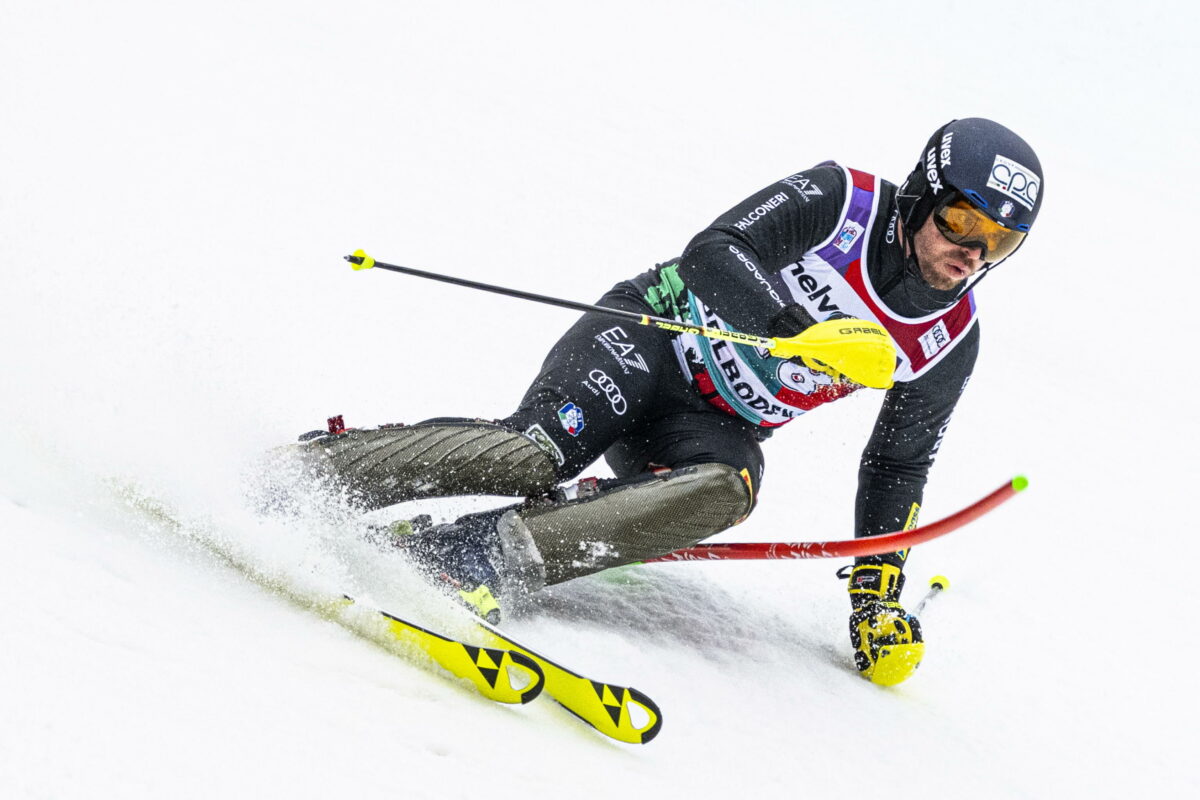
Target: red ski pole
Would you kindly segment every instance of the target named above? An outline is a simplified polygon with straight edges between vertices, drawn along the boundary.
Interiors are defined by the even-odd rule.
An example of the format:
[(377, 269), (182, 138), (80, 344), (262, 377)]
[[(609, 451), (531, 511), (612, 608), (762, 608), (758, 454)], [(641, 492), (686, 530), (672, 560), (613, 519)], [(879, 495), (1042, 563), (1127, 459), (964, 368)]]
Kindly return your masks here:
[(800, 542), (718, 543), (694, 546), (646, 560), (642, 563), (656, 563), (678, 561), (755, 560), (854, 557), (883, 554), (905, 549), (948, 534), (987, 513), (1025, 489), (1029, 483), (1025, 477), (1017, 476), (983, 498), (942, 520), (906, 531), (854, 539), (819, 542)]

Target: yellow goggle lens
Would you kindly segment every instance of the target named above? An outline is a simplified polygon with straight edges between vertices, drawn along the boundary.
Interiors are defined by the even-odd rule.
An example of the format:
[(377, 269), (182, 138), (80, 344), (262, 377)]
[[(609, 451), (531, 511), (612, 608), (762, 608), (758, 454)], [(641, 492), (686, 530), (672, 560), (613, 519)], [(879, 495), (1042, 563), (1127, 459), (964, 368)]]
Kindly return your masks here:
[(979, 247), (983, 249), (983, 260), (995, 263), (1013, 253), (1024, 239), (1026, 233), (1007, 228), (995, 222), (964, 197), (960, 196), (937, 207), (934, 212), (935, 223), (944, 237), (953, 243), (969, 247)]

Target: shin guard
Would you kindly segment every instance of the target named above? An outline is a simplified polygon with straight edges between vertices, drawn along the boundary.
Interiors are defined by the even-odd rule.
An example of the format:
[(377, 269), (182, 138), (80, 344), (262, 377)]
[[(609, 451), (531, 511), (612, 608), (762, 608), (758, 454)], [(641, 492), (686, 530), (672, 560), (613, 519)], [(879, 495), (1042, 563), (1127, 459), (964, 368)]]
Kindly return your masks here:
[(528, 530), (544, 565), (546, 584), (554, 584), (608, 568), (633, 563), (694, 544), (741, 521), (752, 508), (751, 491), (745, 478), (734, 468), (723, 464), (711, 463), (681, 468), (660, 474), (648, 474), (632, 481), (619, 481), (588, 496), (522, 508), (512, 521)]
[(317, 436), (294, 447), (304, 467), (333, 488), (345, 491), (355, 504), (368, 510), (416, 499), (467, 494), (486, 494), (524, 496), (550, 491), (556, 483), (554, 458), (527, 436), (492, 423), (477, 421), (452, 421), (434, 420), (409, 426), (388, 426), (372, 429), (351, 429), (342, 433)]

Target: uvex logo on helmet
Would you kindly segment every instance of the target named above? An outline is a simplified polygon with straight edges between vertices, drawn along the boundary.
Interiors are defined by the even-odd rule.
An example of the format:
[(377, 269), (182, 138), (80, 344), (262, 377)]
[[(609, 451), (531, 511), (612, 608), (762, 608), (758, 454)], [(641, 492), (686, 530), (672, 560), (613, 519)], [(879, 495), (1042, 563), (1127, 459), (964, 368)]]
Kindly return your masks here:
[(941, 173), (939, 169), (943, 170), (951, 164), (951, 148), (954, 132), (948, 130), (943, 136), (940, 143), (940, 149), (936, 146), (931, 146), (926, 153), (926, 179), (933, 194), (937, 195), (944, 187), (941, 181)]
[(944, 188), (940, 180), (940, 175), (937, 169), (936, 162), (937, 153), (936, 148), (931, 147), (926, 154), (926, 179), (930, 188), (935, 195)]

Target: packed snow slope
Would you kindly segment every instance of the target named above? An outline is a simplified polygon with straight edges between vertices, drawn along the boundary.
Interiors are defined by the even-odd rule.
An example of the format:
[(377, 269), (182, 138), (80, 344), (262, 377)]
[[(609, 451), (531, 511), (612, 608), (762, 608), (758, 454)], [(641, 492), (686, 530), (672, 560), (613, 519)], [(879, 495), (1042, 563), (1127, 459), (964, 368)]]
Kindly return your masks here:
[[(728, 793), (980, 798), (1194, 796), (1193, 567), (1197, 429), (1193, 296), (1200, 287), (1188, 219), (1197, 184), (1197, 13), (1192, 3), (819, 3), (315, 2), (100, 3), (6, 0), (0, 41), (0, 259), (4, 272), (0, 471), (0, 796), (16, 798), (169, 797), (696, 797)], [(939, 572), (954, 582), (923, 614), (929, 654), (915, 679), (886, 691), (854, 675), (846, 633), (847, 601), (833, 562), (655, 565), (564, 585), (510, 627), (517, 636), (588, 675), (645, 690), (666, 712), (662, 734), (645, 748), (608, 742), (550, 702), (501, 708), (309, 610), (320, 598), (346, 590), (451, 627), (462, 621), (421, 593), (403, 566), (343, 525), (259, 518), (243, 499), (257, 457), (338, 413), (357, 426), (449, 415), (505, 416), (573, 313), (377, 271), (353, 273), (340, 258), (360, 246), (386, 260), (591, 302), (611, 285), (679, 252), (694, 233), (748, 193), (827, 157), (901, 181), (936, 126), (961, 116), (992, 116), (1020, 132), (1038, 149), (1046, 174), (1045, 208), (1025, 248), (980, 287), (982, 358), (930, 478), (923, 519), (937, 519), (1023, 472), (1029, 491), (976, 525), (913, 552), (910, 603)], [(760, 510), (724, 540), (841, 538), (850, 535), (856, 467), (881, 395), (865, 392), (791, 424), (769, 443)], [(446, 518), (471, 504), (455, 500), (431, 509)]]

